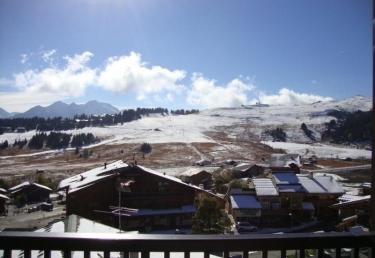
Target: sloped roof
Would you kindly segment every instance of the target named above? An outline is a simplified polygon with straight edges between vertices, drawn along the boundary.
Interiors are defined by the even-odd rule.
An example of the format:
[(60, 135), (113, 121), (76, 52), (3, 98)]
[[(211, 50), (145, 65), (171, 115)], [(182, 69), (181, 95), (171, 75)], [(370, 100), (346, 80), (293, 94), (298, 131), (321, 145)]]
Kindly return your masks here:
[(332, 177), (328, 175), (310, 177), (309, 175), (302, 174), (298, 174), (297, 176), (301, 185), (305, 189), (307, 193), (322, 194), (342, 194), (345, 192), (344, 191), (341, 185)]
[[(79, 190), (90, 186), (103, 179), (115, 176), (117, 175), (117, 172), (123, 171), (127, 168), (130, 168), (127, 164), (120, 160), (106, 165), (106, 169), (102, 166), (85, 172), (66, 179), (62, 180), (59, 185), (59, 189), (63, 189), (69, 187), (69, 193), (75, 192)], [(197, 186), (190, 184), (185, 183), (181, 180), (175, 177), (163, 174), (154, 170), (140, 166), (135, 166), (145, 172), (176, 183), (180, 184), (198, 191), (205, 192), (210, 195), (222, 199), (222, 198), (212, 193)]]
[(321, 175), (323, 176), (318, 175), (320, 176), (314, 176), (314, 179), (325, 189), (327, 193), (336, 194), (343, 194), (344, 192), (344, 191), (341, 185), (331, 176), (327, 175)]
[(9, 197), (5, 196), (7, 195), (0, 194), (0, 199), (2, 199), (9, 200)]
[(233, 170), (238, 171), (245, 171), (249, 169), (256, 164), (246, 163), (241, 163), (239, 164), (233, 168)]
[(333, 205), (330, 207), (338, 208), (353, 205), (355, 204), (366, 203), (370, 201), (371, 197), (370, 195), (363, 196), (359, 196), (349, 195), (348, 194), (341, 196), (339, 199), (340, 202)]
[(77, 189), (91, 184), (97, 181), (107, 177), (114, 176), (119, 169), (122, 169), (128, 167), (128, 165), (122, 161), (120, 160), (106, 165), (106, 168), (104, 168), (104, 165), (90, 170), (66, 179), (62, 180), (59, 184), (58, 188), (63, 189), (69, 187), (69, 190)]
[(299, 181), (295, 173), (291, 172), (284, 172), (282, 173), (272, 173), (273, 179), (274, 177), (275, 182), (277, 185), (286, 184), (299, 184)]
[(278, 192), (276, 188), (271, 179), (267, 178), (255, 178), (257, 179), (253, 179), (253, 181), (255, 188), (257, 196), (278, 196)]
[(233, 209), (261, 209), (261, 206), (259, 202), (254, 195), (232, 195), (231, 194), (230, 199), (232, 206)]
[(33, 185), (39, 188), (46, 189), (44, 190), (52, 191), (52, 189), (44, 185), (39, 184), (35, 183), (31, 183), (28, 181), (26, 181), (22, 183), (11, 188), (10, 187), (8, 191), (13, 193), (18, 191), (22, 189), (30, 186)]
[(0, 188), (0, 192), (5, 193), (7, 193), (7, 190), (3, 188)]
[(300, 183), (307, 193), (326, 193), (326, 190), (312, 178), (311, 177), (307, 175), (302, 175), (301, 174), (297, 175), (298, 178)]
[(182, 176), (186, 176), (188, 177), (196, 175), (202, 172), (207, 173), (211, 174), (205, 170), (201, 168), (191, 168), (180, 174)]
[(270, 161), (270, 166), (273, 167), (287, 167), (291, 164), (293, 163), (300, 167), (301, 165), (300, 155), (298, 154), (271, 154)]
[(286, 185), (279, 185), (277, 186), (280, 193), (290, 193), (305, 192), (305, 190), (302, 186), (301, 184), (294, 184), (288, 185), (284, 184)]

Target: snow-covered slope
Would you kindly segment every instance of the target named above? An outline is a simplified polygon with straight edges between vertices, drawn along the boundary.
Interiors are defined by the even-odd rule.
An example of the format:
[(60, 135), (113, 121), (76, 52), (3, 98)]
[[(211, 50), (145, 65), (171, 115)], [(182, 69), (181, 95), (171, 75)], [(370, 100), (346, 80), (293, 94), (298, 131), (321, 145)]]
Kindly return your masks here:
[[(87, 128), (65, 131), (72, 134), (92, 132), (97, 137), (107, 138), (102, 144), (140, 143), (145, 142), (155, 143), (182, 142), (188, 143), (193, 142), (214, 142), (215, 140), (209, 137), (207, 131), (215, 131), (227, 133), (229, 137), (238, 138), (245, 138), (250, 135), (252, 140), (261, 140), (265, 141), (269, 140), (263, 132), (267, 129), (272, 129), (280, 126), (287, 133), (287, 142), (300, 143), (310, 143), (311, 141), (303, 132), (300, 128), (303, 122), (311, 129), (319, 141), (320, 134), (324, 129), (324, 123), (335, 118), (327, 115), (327, 111), (335, 109), (351, 111), (361, 110), (366, 111), (371, 109), (372, 103), (370, 99), (358, 96), (341, 101), (322, 102), (305, 105), (283, 106), (252, 106), (237, 108), (223, 108), (203, 110), (198, 114), (175, 116), (159, 116), (147, 117), (128, 123), (122, 125), (103, 127)], [(6, 139), (12, 143), (16, 139), (30, 138), (36, 132), (28, 132), (26, 133), (13, 133), (0, 135), (0, 143)]]

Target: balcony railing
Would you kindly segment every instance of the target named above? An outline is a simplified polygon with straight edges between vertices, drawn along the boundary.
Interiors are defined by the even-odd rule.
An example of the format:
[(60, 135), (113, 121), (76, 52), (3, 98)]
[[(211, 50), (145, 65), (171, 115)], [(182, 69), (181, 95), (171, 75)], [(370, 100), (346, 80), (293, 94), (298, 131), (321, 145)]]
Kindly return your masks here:
[(360, 257), (360, 250), (366, 248), (365, 257), (375, 257), (375, 233), (364, 233), (356, 235), (351, 233), (320, 233), (272, 234), (226, 235), (158, 235), (150, 234), (128, 235), (124, 234), (72, 233), (46, 233), (24, 232), (0, 232), (0, 250), (3, 250), (4, 257), (11, 257), (12, 250), (22, 250), (25, 258), (30, 258), (33, 250), (42, 250), (44, 257), (51, 257), (51, 251), (59, 250), (67, 257), (72, 257), (72, 251), (81, 251), (85, 257), (90, 257), (90, 252), (95, 251), (102, 252), (104, 257), (111, 257), (111, 252), (121, 252), (122, 257), (128, 258), (135, 253), (140, 253), (142, 258), (152, 258), (151, 252), (164, 252), (164, 258), (170, 258), (172, 252), (183, 252), (185, 258), (190, 258), (192, 252), (202, 252), (204, 258), (208, 258), (211, 253), (226, 258), (230, 257), (233, 251), (245, 258), (249, 258), (249, 251), (262, 251), (262, 257), (268, 257), (269, 252), (278, 251), (277, 257), (287, 257), (287, 250), (295, 250), (296, 257), (309, 257), (310, 250), (315, 250), (315, 257), (326, 257), (324, 250), (329, 249), (335, 250), (333, 257), (341, 257), (342, 248), (352, 248), (351, 257)]

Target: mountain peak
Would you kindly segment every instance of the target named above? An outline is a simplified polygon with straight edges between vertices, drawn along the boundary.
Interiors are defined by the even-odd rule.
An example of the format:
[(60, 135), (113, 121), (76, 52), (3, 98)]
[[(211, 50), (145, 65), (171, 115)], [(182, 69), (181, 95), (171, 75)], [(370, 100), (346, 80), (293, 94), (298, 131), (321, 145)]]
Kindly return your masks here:
[(23, 113), (18, 114), (14, 117), (21, 117), (28, 118), (37, 116), (38, 117), (50, 118), (53, 117), (73, 117), (76, 115), (84, 114), (89, 115), (93, 115), (114, 114), (120, 112), (117, 108), (109, 104), (105, 103), (98, 102), (97, 100), (92, 100), (84, 104), (77, 104), (75, 103), (67, 104), (61, 101), (58, 101), (46, 107), (36, 106)]

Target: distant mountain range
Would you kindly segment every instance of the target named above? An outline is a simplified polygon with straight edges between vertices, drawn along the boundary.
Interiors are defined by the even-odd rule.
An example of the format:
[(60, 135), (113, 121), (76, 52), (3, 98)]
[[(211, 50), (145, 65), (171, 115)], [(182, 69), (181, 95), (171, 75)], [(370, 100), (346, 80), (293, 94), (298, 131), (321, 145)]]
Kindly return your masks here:
[(59, 101), (45, 107), (39, 105), (31, 108), (23, 113), (10, 113), (0, 107), (0, 118), (22, 118), (41, 117), (45, 118), (58, 117), (66, 117), (70, 118), (80, 114), (93, 115), (114, 114), (120, 112), (117, 108), (107, 103), (98, 102), (95, 99), (84, 104), (79, 104), (73, 103), (69, 104)]

